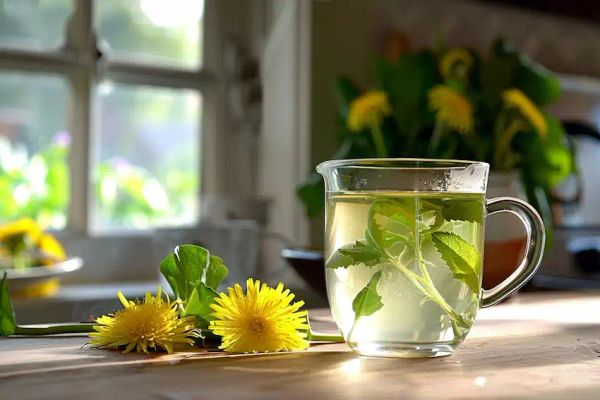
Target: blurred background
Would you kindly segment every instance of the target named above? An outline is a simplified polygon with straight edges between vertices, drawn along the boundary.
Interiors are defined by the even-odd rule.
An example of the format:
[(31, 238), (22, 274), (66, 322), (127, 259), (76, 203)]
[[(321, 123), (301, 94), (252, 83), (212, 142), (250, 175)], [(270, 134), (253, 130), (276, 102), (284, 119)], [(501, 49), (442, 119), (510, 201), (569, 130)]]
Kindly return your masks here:
[[(504, 172), (517, 175), (493, 179), (493, 195), (516, 195), (533, 202), (550, 222), (554, 242), (532, 287), (548, 289), (576, 289), (600, 287), (600, 180), (595, 174), (600, 162), (600, 8), (586, 1), (464, 0), (127, 0), (0, 0), (0, 223), (28, 217), (57, 237), (70, 255), (83, 258), (83, 268), (61, 276), (62, 285), (42, 293), (47, 315), (39, 316), (39, 293), (32, 291), (17, 301), (17, 313), (39, 323), (45, 319), (83, 319), (125, 283), (132, 297), (157, 284), (159, 262), (178, 243), (200, 243), (224, 258), (231, 271), (231, 282), (253, 276), (272, 281), (283, 281), (297, 289), (310, 305), (322, 305), (322, 268), (323, 214), (311, 208), (307, 197), (321, 198), (320, 181), (308, 176), (319, 161), (347, 156), (338, 152), (350, 133), (344, 131), (343, 108), (362, 93), (379, 85), (376, 67), (379, 58), (400, 66), (403, 54), (416, 54), (425, 49), (437, 58), (456, 48), (468, 49), (474, 60), (514, 56), (533, 78), (516, 82), (541, 110), (559, 121), (559, 139), (545, 154), (547, 163), (532, 165), (523, 162)], [(541, 198), (523, 178), (533, 167), (544, 178)], [(340, 99), (340, 76), (353, 84), (357, 94)], [(510, 237), (487, 236), (501, 243), (523, 237), (518, 230)], [(516, 265), (522, 247), (513, 241), (515, 257), (508, 261)], [(393, 155), (423, 156), (405, 149)], [(491, 76), (501, 76), (509, 67), (500, 66)], [(547, 95), (535, 96), (542, 84)], [(23, 287), (40, 283), (28, 280)]]

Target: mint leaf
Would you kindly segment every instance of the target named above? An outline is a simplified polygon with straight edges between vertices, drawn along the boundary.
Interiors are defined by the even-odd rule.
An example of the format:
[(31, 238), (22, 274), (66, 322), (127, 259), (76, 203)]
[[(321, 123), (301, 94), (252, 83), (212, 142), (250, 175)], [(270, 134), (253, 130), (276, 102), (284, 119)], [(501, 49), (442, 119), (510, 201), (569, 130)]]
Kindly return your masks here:
[(449, 221), (451, 220), (475, 222), (481, 224), (484, 216), (483, 207), (479, 202), (477, 207), (475, 202), (452, 202), (445, 207), (441, 211), (444, 218)]
[(454, 278), (462, 282), (477, 295), (480, 290), (481, 255), (477, 248), (456, 234), (447, 232), (433, 232), (432, 239), (434, 245), (441, 257), (453, 273)]
[(436, 199), (430, 199), (423, 202), (423, 206), (433, 210), (437, 210), (446, 221), (452, 221), (450, 220), (474, 222), (481, 224), (484, 216), (484, 207), (482, 201), (460, 201)]
[(228, 268), (224, 264), (223, 260), (219, 257), (211, 255), (209, 259), (209, 263), (208, 267), (206, 271), (205, 280), (206, 286), (212, 289), (217, 290), (219, 285), (221, 284), (223, 280), (228, 274)]
[(368, 284), (357, 294), (352, 303), (352, 307), (355, 314), (355, 320), (361, 317), (371, 315), (382, 308), (383, 304), (381, 301), (382, 297), (377, 293), (377, 285), (382, 275), (382, 271), (377, 271), (371, 278)]
[(372, 266), (378, 264), (381, 257), (381, 255), (377, 249), (375, 249), (360, 241), (356, 241), (355, 244), (351, 245), (348, 247), (338, 249), (339, 256), (337, 260), (327, 264), (327, 268), (331, 269), (340, 268), (347, 268), (352, 265), (359, 264), (363, 264), (367, 266)]
[(5, 272), (3, 277), (0, 283), (0, 336), (9, 336), (13, 334), (17, 326), (9, 294), (7, 279), (7, 273)]
[(387, 199), (374, 202), (369, 211), (368, 218), (367, 232), (365, 234), (366, 241), (368, 245), (376, 249), (382, 254), (389, 254), (394, 247), (396, 253), (402, 252), (405, 247), (414, 247), (414, 243), (411, 239), (415, 226), (416, 221), (414, 210), (414, 202), (405, 200), (391, 200)]
[(209, 306), (213, 302), (214, 298), (218, 296), (218, 293), (204, 284), (200, 282), (193, 290), (185, 305), (184, 316), (196, 316), (199, 324), (199, 327), (203, 329), (207, 329), (210, 321), (213, 319), (212, 316), (213, 311)]

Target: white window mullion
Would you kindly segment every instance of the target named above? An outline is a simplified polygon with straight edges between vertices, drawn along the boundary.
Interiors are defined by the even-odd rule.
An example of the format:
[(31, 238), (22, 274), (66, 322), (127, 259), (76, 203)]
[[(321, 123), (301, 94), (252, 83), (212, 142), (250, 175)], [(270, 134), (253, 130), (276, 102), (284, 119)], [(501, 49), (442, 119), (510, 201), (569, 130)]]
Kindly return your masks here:
[(75, 11), (67, 27), (66, 51), (74, 56), (78, 64), (69, 74), (72, 92), (70, 108), (69, 126), (72, 137), (72, 151), (70, 157), (70, 172), (71, 176), (70, 203), (68, 214), (68, 224), (69, 230), (75, 233), (84, 233), (88, 231), (89, 218), (88, 214), (91, 189), (90, 178), (91, 150), (90, 141), (92, 121), (92, 93), (96, 72), (96, 61), (98, 57), (93, 20), (93, 2), (88, 0), (77, 0)]

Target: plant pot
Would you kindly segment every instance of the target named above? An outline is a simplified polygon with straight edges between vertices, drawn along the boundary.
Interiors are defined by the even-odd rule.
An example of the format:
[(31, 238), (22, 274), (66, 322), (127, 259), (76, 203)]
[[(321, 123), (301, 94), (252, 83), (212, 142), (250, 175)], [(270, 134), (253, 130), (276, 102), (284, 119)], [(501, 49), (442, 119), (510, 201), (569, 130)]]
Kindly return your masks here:
[[(490, 289), (497, 285), (513, 273), (518, 266), (526, 247), (527, 238), (522, 226), (515, 216), (510, 218), (503, 214), (497, 218), (493, 216), (486, 223), (486, 229), (484, 254), (483, 289)], [(525, 192), (517, 171), (505, 172), (499, 172), (491, 171), (487, 191), (487, 198), (508, 196), (526, 200)]]

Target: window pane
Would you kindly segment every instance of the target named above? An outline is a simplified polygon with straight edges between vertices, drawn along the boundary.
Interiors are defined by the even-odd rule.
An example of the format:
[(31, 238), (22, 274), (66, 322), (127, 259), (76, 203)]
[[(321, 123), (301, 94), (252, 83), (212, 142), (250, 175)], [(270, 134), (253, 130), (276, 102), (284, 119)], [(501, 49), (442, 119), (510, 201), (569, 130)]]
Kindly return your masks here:
[(64, 79), (55, 76), (0, 72), (0, 222), (21, 217), (33, 217), (44, 226), (60, 229), (65, 226), (69, 191), (69, 177), (67, 159), (70, 142), (70, 137), (66, 130), (67, 121), (68, 88)]
[(197, 91), (116, 84), (105, 82), (96, 89), (96, 116), (98, 124), (94, 144), (94, 179), (95, 195), (92, 230), (97, 231), (120, 229), (145, 229), (153, 227), (190, 224), (195, 223), (199, 182), (199, 132), (201, 99)]
[(202, 27), (204, 4), (204, 0), (127, 0), (103, 0), (95, 3), (97, 8), (96, 16), (101, 48), (107, 53), (109, 58), (135, 62), (164, 64), (186, 68), (197, 68), (201, 65)]
[(57, 48), (63, 45), (65, 38), (66, 24), (74, 9), (73, 0), (0, 0), (0, 46), (21, 48), (25, 47), (34, 50), (45, 50)]

